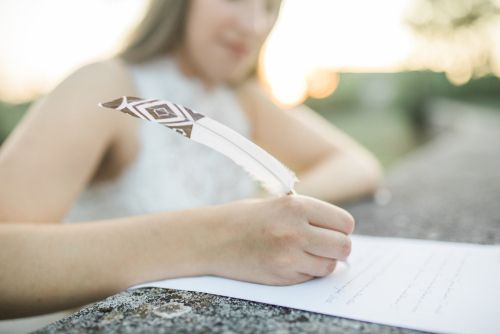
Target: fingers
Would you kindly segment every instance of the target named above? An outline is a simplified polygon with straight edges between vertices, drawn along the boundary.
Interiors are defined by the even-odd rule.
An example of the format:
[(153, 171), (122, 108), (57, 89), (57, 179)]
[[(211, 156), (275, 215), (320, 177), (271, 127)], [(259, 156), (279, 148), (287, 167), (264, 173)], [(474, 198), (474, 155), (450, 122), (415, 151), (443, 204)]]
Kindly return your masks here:
[(306, 209), (306, 214), (311, 225), (341, 232), (347, 234), (351, 234), (354, 229), (355, 223), (354, 219), (350, 213), (343, 209), (331, 204), (309, 196), (300, 196), (307, 202)]
[(301, 283), (312, 279), (316, 276), (306, 273), (297, 272), (294, 280), (292, 280), (292, 284)]
[(304, 252), (304, 257), (301, 262), (302, 264), (300, 269), (299, 267), (299, 271), (305, 274), (310, 275), (316, 277), (321, 277), (326, 276), (333, 272), (338, 261), (334, 259), (317, 256)]
[(307, 243), (304, 248), (305, 251), (313, 255), (329, 258), (344, 260), (348, 257), (351, 251), (351, 239), (346, 235), (341, 232), (313, 226), (307, 229), (306, 236)]

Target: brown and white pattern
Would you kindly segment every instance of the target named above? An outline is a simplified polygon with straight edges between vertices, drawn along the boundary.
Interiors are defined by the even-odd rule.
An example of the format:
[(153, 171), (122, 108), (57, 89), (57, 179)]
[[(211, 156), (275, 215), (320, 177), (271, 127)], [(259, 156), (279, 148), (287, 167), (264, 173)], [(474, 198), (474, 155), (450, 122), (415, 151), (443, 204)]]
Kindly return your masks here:
[(114, 109), (141, 119), (161, 124), (188, 138), (211, 148), (226, 156), (244, 169), (257, 180), (272, 194), (294, 194), (293, 185), (298, 180), (295, 174), (277, 159), (247, 138), (221, 123), (185, 107), (166, 100), (146, 99), (125, 96), (111, 101), (99, 104), (100, 106)]
[(197, 113), (186, 107), (165, 100), (149, 99), (143, 99), (135, 97), (124, 96), (124, 97), (107, 102), (99, 104), (100, 106), (114, 109), (141, 119), (152, 121), (159, 123), (170, 128), (183, 136), (190, 138), (194, 122), (204, 117), (204, 115)]

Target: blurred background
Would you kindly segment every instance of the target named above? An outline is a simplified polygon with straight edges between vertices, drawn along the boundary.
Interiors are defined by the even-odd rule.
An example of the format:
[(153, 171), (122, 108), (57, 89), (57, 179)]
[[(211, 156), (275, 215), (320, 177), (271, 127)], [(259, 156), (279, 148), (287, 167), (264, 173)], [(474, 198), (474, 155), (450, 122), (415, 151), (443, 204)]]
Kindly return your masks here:
[[(431, 139), (438, 131), (431, 115), (438, 104), (440, 109), (459, 110), (461, 105), (467, 105), (469, 110), (492, 110), (500, 115), (500, 0), (348, 0), (283, 0), (282, 13), (261, 54), (259, 75), (277, 103), (287, 108), (304, 102), (372, 150), (387, 167), (415, 148)], [(147, 2), (139, 0), (2, 0), (0, 4), (0, 143), (7, 137), (33, 101), (50, 90), (66, 76), (83, 64), (106, 57), (118, 48), (128, 32), (144, 13)]]

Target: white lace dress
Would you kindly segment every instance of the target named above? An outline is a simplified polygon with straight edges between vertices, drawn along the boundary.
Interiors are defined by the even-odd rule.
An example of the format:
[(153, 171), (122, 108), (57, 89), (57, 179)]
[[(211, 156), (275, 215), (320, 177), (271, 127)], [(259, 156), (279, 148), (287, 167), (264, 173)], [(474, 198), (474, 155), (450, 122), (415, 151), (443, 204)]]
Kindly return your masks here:
[[(256, 195), (260, 186), (243, 169), (221, 154), (203, 145), (188, 139), (159, 124), (141, 120), (139, 131), (140, 151), (138, 156), (117, 179), (90, 185), (80, 195), (65, 217), (63, 222), (75, 222), (128, 216), (167, 210), (175, 210), (223, 203)], [(229, 87), (221, 85), (207, 94), (200, 81), (184, 76), (177, 66), (174, 57), (163, 56), (143, 64), (130, 65), (130, 70), (138, 91), (138, 97), (165, 99), (185, 105), (227, 125), (248, 138), (250, 133), (250, 124), (239, 104), (234, 93)], [(125, 114), (117, 114), (117, 117), (132, 117)]]

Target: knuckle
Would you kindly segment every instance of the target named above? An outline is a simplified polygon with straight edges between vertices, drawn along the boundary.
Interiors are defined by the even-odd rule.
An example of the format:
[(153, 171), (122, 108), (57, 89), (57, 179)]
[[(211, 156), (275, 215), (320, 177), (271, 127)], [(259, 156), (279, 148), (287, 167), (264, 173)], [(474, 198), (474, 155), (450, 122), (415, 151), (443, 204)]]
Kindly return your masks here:
[(297, 273), (296, 273), (293, 278), (290, 282), (290, 284), (295, 284), (304, 282), (312, 279), (315, 277), (307, 274)]
[(272, 263), (273, 268), (277, 269), (278, 274), (282, 274), (286, 272), (291, 268), (294, 263), (294, 259), (288, 254), (279, 254), (273, 258)]
[(355, 221), (354, 217), (348, 212), (349, 211), (343, 210), (344, 214), (343, 215), (343, 219), (342, 219), (345, 225), (347, 234), (351, 234), (354, 230), (355, 226)]
[(326, 271), (327, 269), (327, 274), (328, 274), (332, 273), (335, 269), (337, 264), (337, 261), (335, 259), (331, 259), (333, 260), (328, 261)]
[(311, 243), (311, 241), (309, 240), (305, 234), (298, 232), (296, 236), (295, 243), (295, 245), (302, 249), (304, 249), (308, 247)]
[(355, 222), (354, 218), (348, 211), (341, 208), (338, 208), (339, 212), (338, 217), (339, 221), (341, 222), (343, 227), (343, 231), (341, 232), (345, 232), (347, 234), (351, 234), (354, 230)]
[(271, 230), (271, 234), (272, 242), (276, 244), (279, 247), (287, 248), (291, 246), (298, 246), (304, 244), (304, 237), (300, 234), (298, 230), (290, 228), (285, 228), (280, 226)]
[(346, 237), (344, 238), (343, 238), (340, 247), (341, 245), (341, 252), (344, 258), (346, 258), (350, 255), (352, 246), (352, 242), (350, 238)]
[(305, 212), (305, 207), (304, 203), (300, 198), (299, 196), (292, 195), (288, 195), (286, 196), (282, 196), (277, 199), (279, 203), (281, 208), (287, 212), (289, 212), (296, 215), (303, 215)]
[(328, 260), (323, 264), (320, 273), (321, 271), (321, 276), (326, 276), (332, 273), (334, 270), (336, 266), (336, 260), (332, 259), (330, 260)]

